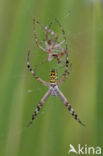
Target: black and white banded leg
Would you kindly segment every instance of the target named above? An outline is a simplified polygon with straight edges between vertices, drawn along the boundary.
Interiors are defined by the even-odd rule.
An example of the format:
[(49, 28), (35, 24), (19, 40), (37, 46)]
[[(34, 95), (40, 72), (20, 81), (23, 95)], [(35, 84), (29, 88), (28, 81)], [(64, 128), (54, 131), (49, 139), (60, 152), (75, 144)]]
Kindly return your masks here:
[(47, 85), (49, 84), (36, 75), (36, 72), (32, 70), (32, 69), (29, 62), (30, 50), (28, 51), (27, 62), (27, 66), (30, 72), (32, 73), (36, 80), (37, 80), (42, 84), (45, 86), (49, 86)]
[(28, 126), (32, 124), (33, 121), (42, 107), (44, 104), (46, 100), (51, 93), (51, 90), (49, 90), (43, 97), (37, 106), (32, 116), (32, 120), (29, 122)]
[(76, 120), (83, 126), (85, 126), (80, 120), (75, 112), (72, 107), (69, 103), (65, 96), (63, 94), (59, 89), (58, 87), (56, 90), (56, 91), (58, 95), (61, 99), (70, 112), (74, 118)]

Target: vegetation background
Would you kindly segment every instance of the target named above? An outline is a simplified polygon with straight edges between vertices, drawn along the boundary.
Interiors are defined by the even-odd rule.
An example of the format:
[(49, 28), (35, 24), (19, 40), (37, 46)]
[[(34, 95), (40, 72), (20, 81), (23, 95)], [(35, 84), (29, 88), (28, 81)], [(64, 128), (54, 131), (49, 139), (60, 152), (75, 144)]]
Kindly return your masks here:
[[(99, 146), (103, 147), (103, 1), (101, 0), (28, 0), (20, 0), (16, 1), (12, 0), (0, 0), (0, 156), (54, 156), (68, 156), (69, 144), (73, 144), (76, 149), (78, 144), (90, 146)], [(33, 67), (40, 62), (46, 56), (35, 44), (33, 36), (33, 24), (32, 19), (35, 18), (47, 26), (51, 22), (53, 22), (53, 30), (58, 33), (58, 35), (62, 40), (62, 36), (60, 30), (54, 20), (56, 18), (60, 21), (66, 33), (69, 50), (70, 61), (72, 62), (72, 68), (70, 76), (60, 88), (64, 94), (66, 96), (77, 113), (86, 126), (84, 128), (74, 120), (62, 102), (58, 97), (49, 97), (45, 105), (33, 123), (31, 127), (27, 128), (26, 126), (31, 118), (34, 109), (44, 94), (47, 90), (47, 88), (43, 86), (36, 81), (28, 70), (26, 66), (27, 50), (30, 48), (32, 52), (30, 61)], [(49, 71), (51, 67), (50, 63), (47, 63), (38, 69), (38, 75), (39, 75), (46, 80), (48, 80)], [(58, 69), (61, 77), (61, 69), (54, 63), (56, 68)]]

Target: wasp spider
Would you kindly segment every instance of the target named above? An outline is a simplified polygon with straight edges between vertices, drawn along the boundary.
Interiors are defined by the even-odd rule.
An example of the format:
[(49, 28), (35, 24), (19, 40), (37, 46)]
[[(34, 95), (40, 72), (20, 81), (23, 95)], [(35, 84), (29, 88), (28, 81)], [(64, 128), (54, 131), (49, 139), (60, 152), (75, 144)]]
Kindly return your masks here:
[[(59, 64), (61, 61), (61, 57), (65, 55), (66, 52), (64, 48), (60, 46), (66, 42), (66, 38), (64, 30), (58, 20), (56, 18), (56, 21), (58, 24), (62, 32), (64, 40), (59, 43), (57, 43), (58, 37), (58, 35), (50, 29), (50, 27), (52, 23), (50, 23), (49, 27), (45, 26), (38, 21), (35, 21), (35, 19), (33, 20), (34, 28), (34, 38), (37, 45), (42, 51), (46, 52), (48, 56), (47, 60), (50, 61), (53, 59), (54, 56), (57, 60)], [(36, 27), (36, 23), (39, 24), (46, 34), (46, 37), (44, 39), (39, 42), (37, 38)], [(44, 44), (45, 48), (42, 46), (42, 42)], [(54, 39), (50, 36), (51, 34), (54, 38)]]
[(32, 120), (30, 121), (29, 125), (32, 124), (33, 121), (37, 115), (39, 111), (46, 101), (49, 96), (49, 95), (53, 95), (54, 96), (58, 95), (61, 99), (72, 115), (80, 124), (84, 126), (84, 125), (80, 120), (70, 104), (69, 103), (68, 101), (61, 91), (60, 92), (59, 86), (63, 83), (66, 78), (67, 74), (68, 74), (70, 69), (69, 70), (68, 63), (69, 63), (68, 59), (67, 46), (66, 49), (66, 68), (64, 74), (63, 74), (61, 79), (58, 83), (57, 79), (58, 81), (58, 77), (57, 73), (55, 69), (51, 70), (49, 76), (49, 82), (46, 82), (36, 75), (36, 71), (33, 71), (29, 63), (29, 59), (30, 51), (28, 51), (27, 63), (27, 67), (28, 67), (30, 71), (37, 80), (45, 86), (46, 86), (50, 89), (48, 91), (43, 97), (40, 101), (32, 116)]

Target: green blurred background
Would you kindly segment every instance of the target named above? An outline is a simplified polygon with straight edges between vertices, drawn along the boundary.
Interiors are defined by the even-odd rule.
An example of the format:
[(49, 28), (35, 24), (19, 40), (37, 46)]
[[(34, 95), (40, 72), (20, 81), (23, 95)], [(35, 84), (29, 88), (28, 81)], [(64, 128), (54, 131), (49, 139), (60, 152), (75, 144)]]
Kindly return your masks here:
[[(103, 147), (103, 73), (103, 1), (97, 0), (28, 0), (20, 0), (16, 1), (10, 0), (0, 0), (0, 156), (54, 156), (68, 156), (69, 144), (73, 144), (76, 149), (78, 144), (92, 146), (99, 146)], [(66, 33), (69, 50), (70, 61), (72, 62), (72, 68), (70, 76), (60, 88), (69, 101), (81, 120), (87, 125), (83, 128), (79, 123), (74, 120), (62, 102), (58, 97), (49, 97), (46, 103), (33, 123), (31, 127), (27, 128), (26, 126), (31, 118), (33, 111), (44, 94), (47, 90), (47, 88), (43, 86), (36, 81), (28, 70), (26, 66), (27, 51), (29, 47), (32, 51), (30, 61), (33, 67), (40, 62), (46, 56), (35, 44), (33, 37), (33, 26), (32, 19), (35, 18), (47, 26), (53, 20), (53, 28), (62, 39), (61, 33), (54, 21), (55, 18), (58, 18)], [(47, 62), (47, 63), (38, 69), (38, 75), (47, 81), (50, 68), (51, 68), (51, 64)], [(61, 70), (55, 63), (55, 67), (58, 69), (61, 77)]]

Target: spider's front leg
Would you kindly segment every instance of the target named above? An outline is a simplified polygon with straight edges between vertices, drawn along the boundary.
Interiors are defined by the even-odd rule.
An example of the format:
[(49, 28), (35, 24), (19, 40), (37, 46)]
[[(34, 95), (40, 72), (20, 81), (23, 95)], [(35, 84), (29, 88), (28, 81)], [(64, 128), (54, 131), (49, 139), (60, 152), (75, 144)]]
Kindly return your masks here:
[(31, 67), (29, 62), (30, 50), (28, 51), (27, 62), (27, 66), (30, 72), (32, 73), (36, 80), (37, 80), (45, 86), (48, 86), (48, 83), (40, 78), (40, 77), (37, 76), (35, 71), (33, 71)]
[(47, 30), (47, 34), (50, 33), (53, 37), (54, 35), (54, 41), (52, 46), (49, 51), (52, 51), (54, 49), (56, 42), (58, 38), (58, 35), (48, 27), (44, 25), (38, 21), (35, 22), (40, 25), (46, 32)]
[[(52, 35), (56, 38), (57, 36), (50, 28), (44, 25), (38, 21), (35, 22), (40, 25), (43, 29)], [(34, 19), (34, 21), (35, 21), (35, 20)], [(51, 24), (50, 25), (51, 27)]]
[(32, 116), (32, 119), (27, 126), (31, 125), (33, 121), (42, 107), (44, 104), (46, 100), (51, 93), (51, 90), (49, 90), (43, 97), (37, 106), (37, 107), (34, 112)]
[[(41, 49), (40, 46), (41, 44), (47, 42), (48, 40), (51, 41), (52, 40), (51, 36), (50, 36), (48, 31), (45, 30), (44, 32), (45, 34), (45, 38), (39, 42), (37, 41), (36, 43), (38, 44), (40, 49)], [(33, 20), (34, 26), (34, 37), (36, 41), (37, 39), (36, 31), (35, 20)], [(51, 22), (48, 27), (49, 30), (52, 24), (52, 22)], [(44, 30), (43, 27), (42, 29)], [(46, 48), (45, 51), (46, 53)], [(37, 24), (38, 24), (38, 23), (37, 22)], [(42, 46), (42, 48), (43, 48), (43, 47)]]
[[(35, 22), (36, 22), (34, 18), (33, 22), (34, 26), (34, 39), (38, 48), (40, 48), (42, 51), (47, 52), (47, 50), (41, 46), (37, 38), (36, 26), (34, 25), (36, 25)], [(41, 40), (41, 42), (42, 42), (42, 41)]]
[(56, 46), (60, 45), (59, 46), (64, 43), (66, 42), (66, 37), (65, 32), (62, 26), (58, 20), (56, 19), (55, 19), (59, 26), (62, 32), (64, 39), (65, 40), (61, 42)]
[[(47, 39), (51, 40), (51, 36), (50, 38), (49, 33), (47, 30), (46, 35), (45, 41), (49, 40)], [(52, 24), (52, 22), (51, 22), (48, 27), (49, 30)]]

